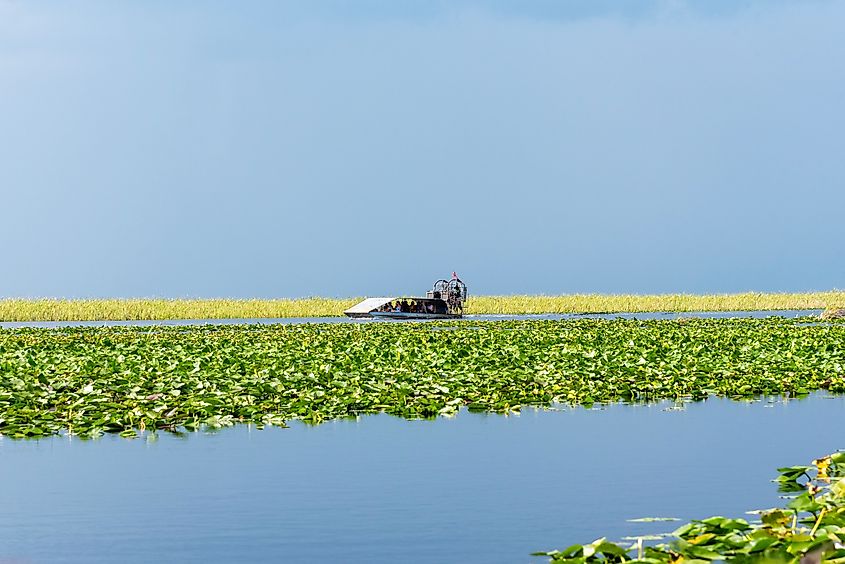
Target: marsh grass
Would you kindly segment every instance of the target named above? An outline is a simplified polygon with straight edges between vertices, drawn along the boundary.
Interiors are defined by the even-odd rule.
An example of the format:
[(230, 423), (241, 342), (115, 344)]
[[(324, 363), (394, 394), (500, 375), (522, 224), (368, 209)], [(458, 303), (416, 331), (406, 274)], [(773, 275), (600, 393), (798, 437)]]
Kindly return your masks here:
[[(234, 299), (102, 299), (80, 300), (50, 299), (0, 299), (0, 321), (72, 321), (127, 320), (276, 318), (341, 316), (343, 311), (358, 302), (361, 298), (314, 298), (297, 299), (246, 300)], [(829, 291), (809, 293), (753, 293), (706, 295), (677, 294), (657, 295), (615, 295), (581, 294), (555, 296), (527, 295), (469, 297), (467, 304), (467, 314), (504, 314), (657, 312), (792, 310), (845, 308), (845, 291)]]
[(617, 295), (579, 294), (556, 296), (529, 295), (501, 296), (483, 296), (471, 297), (468, 303), (468, 312), (480, 314), (598, 313), (726, 311), (799, 310), (845, 307), (845, 292), (835, 290), (824, 292), (802, 293), (752, 293), (700, 295), (686, 294), (642, 295)]
[(0, 300), (0, 321), (83, 321), (116, 320), (212, 319), (290, 318), (339, 316), (346, 309), (357, 303), (360, 299), (304, 298), (300, 299), (249, 300), (227, 299), (102, 299), (80, 300), (48, 299), (10, 299)]

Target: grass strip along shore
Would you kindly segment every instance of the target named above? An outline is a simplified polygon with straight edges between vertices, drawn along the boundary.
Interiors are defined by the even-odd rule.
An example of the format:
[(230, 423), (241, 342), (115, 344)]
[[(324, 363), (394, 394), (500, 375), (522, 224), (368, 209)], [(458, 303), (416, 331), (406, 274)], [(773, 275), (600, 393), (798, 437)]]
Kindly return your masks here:
[(645, 547), (646, 537), (636, 537), (625, 542), (610, 542), (605, 537), (588, 544), (576, 544), (562, 550), (535, 553), (536, 556), (548, 556), (551, 562), (565, 562), (571, 564), (637, 562), (656, 564), (727, 562), (739, 564), (752, 563), (845, 564), (845, 453), (838, 452), (812, 461), (811, 465), (780, 468), (777, 480), (781, 491), (792, 493), (785, 507), (748, 512), (756, 517), (750, 520), (717, 516), (684, 524), (666, 537), (669, 541)]
[[(360, 298), (305, 298), (272, 300), (200, 299), (103, 299), (81, 300), (45, 299), (0, 299), (0, 321), (76, 321), (119, 320), (210, 319), (237, 319), (341, 316), (344, 310), (359, 302)], [(596, 295), (582, 294), (555, 296), (470, 296), (467, 305), (467, 314), (615, 313), (719, 311), (793, 310), (845, 308), (845, 291), (808, 293), (750, 293), (715, 295)]]
[(0, 330), (0, 435), (28, 438), (65, 432), (90, 438), (110, 431), (134, 437), (138, 429), (179, 431), (230, 425), (239, 422), (282, 425), (294, 419), (316, 424), (327, 419), (383, 412), (411, 419), (455, 414), (460, 409), (506, 413), (517, 411), (523, 406), (590, 405), (596, 402), (647, 401), (669, 398), (750, 397), (763, 394), (796, 396), (820, 389), (845, 393), (845, 322), (807, 323), (799, 319), (772, 318), (764, 319), (688, 319), (651, 321), (584, 319), (560, 321), (493, 321), (479, 322), (264, 325), (169, 327), (116, 327)]

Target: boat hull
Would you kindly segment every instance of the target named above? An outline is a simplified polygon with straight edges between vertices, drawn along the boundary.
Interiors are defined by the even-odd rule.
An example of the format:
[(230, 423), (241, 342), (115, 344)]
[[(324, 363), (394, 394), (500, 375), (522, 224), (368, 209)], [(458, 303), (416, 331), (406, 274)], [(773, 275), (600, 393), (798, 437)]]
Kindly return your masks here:
[(370, 313), (360, 317), (368, 317), (382, 319), (397, 319), (401, 320), (424, 319), (456, 319), (461, 318), (461, 315), (446, 314), (428, 313), (393, 312), (370, 312)]
[[(405, 297), (381, 297), (377, 298), (367, 298), (344, 312), (349, 318), (372, 318), (401, 320), (412, 319), (422, 320), (427, 319), (455, 319), (463, 317), (460, 313), (449, 313), (447, 303), (439, 298)], [(406, 311), (399, 311), (399, 309), (406, 309)]]

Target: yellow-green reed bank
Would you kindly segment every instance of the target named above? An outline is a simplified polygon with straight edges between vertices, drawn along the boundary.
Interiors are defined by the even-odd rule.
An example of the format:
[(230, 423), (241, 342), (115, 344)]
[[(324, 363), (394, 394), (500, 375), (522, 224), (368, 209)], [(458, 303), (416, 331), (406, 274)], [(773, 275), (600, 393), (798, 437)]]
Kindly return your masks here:
[[(149, 320), (190, 319), (275, 318), (341, 316), (345, 309), (358, 302), (361, 298), (304, 298), (300, 299), (247, 300), (231, 299), (103, 299), (81, 300), (49, 299), (0, 299), (0, 321)], [(666, 295), (614, 295), (580, 294), (553, 296), (471, 296), (466, 306), (468, 314), (528, 314), (551, 313), (734, 311), (753, 310), (795, 310), (845, 308), (845, 291), (837, 291), (802, 293), (752, 293), (709, 295), (670, 294)]]

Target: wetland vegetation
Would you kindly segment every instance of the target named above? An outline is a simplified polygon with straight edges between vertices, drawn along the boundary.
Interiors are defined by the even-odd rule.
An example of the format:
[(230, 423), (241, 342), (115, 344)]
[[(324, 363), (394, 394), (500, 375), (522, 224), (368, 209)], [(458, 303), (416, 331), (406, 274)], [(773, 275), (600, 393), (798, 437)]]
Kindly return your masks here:
[[(550, 561), (577, 564), (589, 562), (640, 562), (652, 564), (721, 562), (746, 563), (774, 563), (817, 564), (821, 562), (840, 564), (845, 562), (845, 453), (838, 452), (812, 461), (812, 465), (779, 468), (778, 482), (782, 491), (793, 493), (785, 507), (748, 512), (756, 519), (713, 517), (684, 524), (671, 534), (631, 538), (626, 542), (610, 542), (604, 537), (588, 544), (577, 544), (560, 551), (539, 552), (534, 555), (550, 557)], [(644, 546), (644, 540), (661, 540), (665, 538), (672, 540), (651, 546)], [(675, 519), (654, 518), (653, 521), (671, 521)]]
[(292, 418), (315, 424), (327, 419), (382, 412), (412, 419), (454, 414), (462, 409), (503, 413), (518, 411), (522, 406), (589, 405), (597, 402), (646, 401), (669, 398), (750, 397), (762, 394), (802, 395), (816, 389), (845, 392), (845, 322), (806, 324), (799, 319), (769, 318), (765, 319), (690, 319), (651, 321), (584, 319), (561, 321), (458, 321), (438, 323), (395, 323), (164, 327), (120, 327), (0, 330), (0, 434), (15, 437), (43, 436), (64, 431), (86, 437), (111, 432), (134, 436), (137, 429), (189, 430), (247, 422), (283, 425)]
[[(0, 299), (0, 321), (63, 321), (118, 320), (209, 319), (237, 319), (341, 316), (344, 310), (359, 302), (360, 298), (305, 298), (268, 300), (206, 299), (103, 299), (81, 300), (46, 299)], [(798, 310), (836, 308), (845, 308), (845, 291), (808, 293), (752, 293), (709, 295), (676, 294), (660, 295), (614, 295), (580, 294), (553, 296), (470, 296), (467, 303), (467, 314), (484, 314), (603, 313), (723, 311)]]

